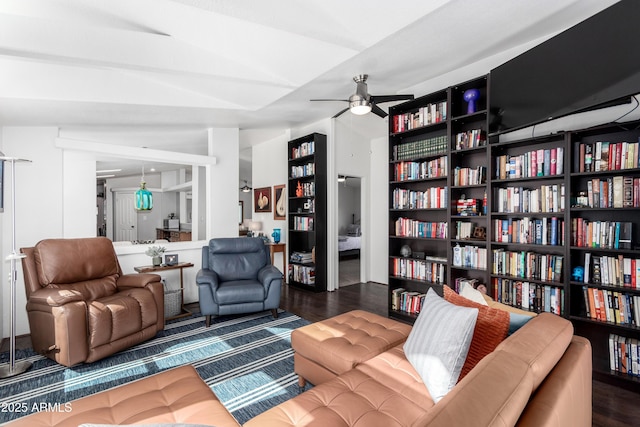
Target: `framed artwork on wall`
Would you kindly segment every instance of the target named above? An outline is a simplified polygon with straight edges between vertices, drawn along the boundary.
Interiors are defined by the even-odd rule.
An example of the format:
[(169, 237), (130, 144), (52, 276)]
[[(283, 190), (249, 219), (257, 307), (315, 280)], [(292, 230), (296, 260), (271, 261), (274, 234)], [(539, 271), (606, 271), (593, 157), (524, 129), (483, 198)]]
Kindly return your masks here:
[(285, 185), (278, 185), (274, 187), (274, 199), (275, 203), (274, 214), (274, 220), (286, 220), (286, 215), (287, 195), (285, 189)]
[(271, 212), (272, 209), (271, 204), (271, 187), (255, 188), (254, 191), (254, 210), (256, 213), (263, 212)]

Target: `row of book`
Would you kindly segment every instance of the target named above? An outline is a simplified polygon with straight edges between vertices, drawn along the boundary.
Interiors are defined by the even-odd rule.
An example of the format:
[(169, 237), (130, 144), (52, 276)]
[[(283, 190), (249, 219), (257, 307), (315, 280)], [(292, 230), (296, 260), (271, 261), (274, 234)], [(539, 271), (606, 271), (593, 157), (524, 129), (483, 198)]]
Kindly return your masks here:
[(295, 264), (289, 264), (288, 271), (289, 282), (293, 281), (309, 285), (315, 284), (315, 269), (314, 267)]
[(392, 258), (392, 274), (397, 277), (407, 278), (411, 279), (424, 281), (432, 283), (444, 283), (446, 280), (445, 270), (446, 258), (429, 257), (429, 259), (397, 258)]
[(565, 208), (564, 198), (565, 190), (564, 184), (554, 184), (550, 185), (543, 185), (536, 189), (528, 189), (521, 187), (509, 187), (496, 189), (496, 205), (495, 210), (500, 213), (541, 213), (545, 212), (552, 213), (563, 212)]
[(485, 166), (478, 166), (474, 168), (464, 167), (456, 167), (453, 172), (453, 185), (458, 186), (462, 186), (483, 184), (486, 182), (487, 170)]
[(457, 240), (461, 240), (474, 238), (480, 240), (484, 240), (484, 237), (472, 236), (476, 230), (477, 224), (471, 222), (465, 221), (456, 221), (456, 231), (455, 235)]
[(514, 155), (504, 154), (496, 157), (496, 179), (502, 179), (527, 178), (562, 175), (564, 172), (564, 148), (560, 147), (534, 150), (518, 155)]
[(409, 291), (404, 288), (397, 288), (392, 290), (391, 295), (391, 310), (402, 311), (411, 314), (418, 314), (420, 311), (424, 302), (425, 294), (414, 291)]
[(547, 312), (560, 315), (564, 315), (565, 311), (564, 294), (564, 289), (559, 287), (516, 280), (501, 278), (492, 278), (492, 284), (489, 292), (496, 301), (522, 309), (534, 312)]
[(315, 163), (312, 162), (305, 165), (291, 166), (291, 171), (290, 178), (296, 178), (314, 175), (315, 173)]
[(638, 305), (640, 302), (640, 296), (635, 296), (616, 291), (592, 288), (584, 286), (583, 291), (586, 310), (586, 316), (594, 320), (605, 321), (617, 324), (636, 326), (638, 321)]
[(623, 287), (635, 289), (640, 289), (640, 259), (631, 258), (620, 255), (614, 256), (596, 255), (586, 252), (584, 260), (583, 283), (588, 284), (598, 284)]
[(447, 153), (448, 139), (446, 135), (443, 135), (400, 144), (393, 146), (393, 159), (397, 161), (400, 160), (408, 160), (439, 155)]
[(631, 338), (620, 336), (616, 334), (609, 334), (609, 341), (610, 370), (616, 372), (630, 375), (640, 377), (640, 341), (635, 338)]
[(563, 256), (551, 254), (541, 254), (529, 251), (509, 251), (502, 249), (494, 249), (492, 255), (492, 273), (498, 275), (502, 275), (543, 281), (548, 282), (562, 282), (563, 278)]
[(395, 223), (395, 236), (400, 237), (410, 237), (427, 238), (446, 239), (447, 237), (447, 222), (429, 222), (421, 221), (409, 218), (399, 217)]
[(298, 231), (314, 231), (314, 218), (310, 217), (296, 216), (293, 219), (293, 230)]
[(486, 137), (485, 132), (481, 129), (474, 129), (469, 131), (458, 133), (456, 136), (456, 141), (455, 146), (456, 150), (461, 150), (465, 149), (478, 147), (486, 145)]
[(447, 187), (430, 187), (422, 191), (416, 191), (399, 188), (394, 189), (392, 197), (393, 197), (392, 204), (393, 209), (438, 209), (448, 207), (448, 194)]
[(444, 156), (436, 159), (421, 162), (405, 161), (400, 162), (394, 165), (394, 181), (403, 181), (424, 179), (431, 178), (446, 177), (448, 169), (448, 156)]
[(586, 311), (586, 315), (590, 319), (609, 322), (622, 325), (638, 326), (640, 303), (640, 296), (627, 294), (622, 292), (604, 289), (599, 289), (586, 286), (583, 286), (583, 292)]
[(467, 245), (463, 246), (457, 245), (452, 248), (453, 252), (452, 265), (458, 267), (469, 268), (481, 270), (487, 270), (487, 249), (476, 246)]
[(591, 172), (633, 169), (639, 167), (638, 157), (639, 151), (639, 142), (618, 142), (614, 143), (605, 141), (600, 141), (593, 143), (578, 143), (574, 153), (575, 170), (578, 172)]
[(432, 103), (419, 108), (417, 111), (400, 114), (393, 116), (392, 120), (393, 126), (392, 128), (394, 133), (402, 132), (446, 121), (447, 117), (447, 102), (445, 101), (436, 103)]
[(315, 154), (315, 143), (312, 139), (311, 141), (301, 143), (298, 147), (292, 147), (291, 159), (295, 159)]
[(571, 230), (572, 246), (611, 249), (631, 249), (632, 243), (633, 223), (627, 221), (623, 222), (617, 221), (593, 221), (581, 218), (572, 218), (571, 223)]
[(495, 242), (504, 243), (515, 243), (545, 245), (564, 245), (564, 220), (555, 217), (547, 218), (535, 218), (525, 217), (523, 218), (518, 218), (498, 219), (494, 220), (494, 234), (493, 238)]
[(617, 176), (613, 177), (600, 179), (596, 178), (587, 181), (587, 205), (581, 207), (598, 208), (621, 208), (640, 207), (640, 178), (636, 178), (629, 176)]

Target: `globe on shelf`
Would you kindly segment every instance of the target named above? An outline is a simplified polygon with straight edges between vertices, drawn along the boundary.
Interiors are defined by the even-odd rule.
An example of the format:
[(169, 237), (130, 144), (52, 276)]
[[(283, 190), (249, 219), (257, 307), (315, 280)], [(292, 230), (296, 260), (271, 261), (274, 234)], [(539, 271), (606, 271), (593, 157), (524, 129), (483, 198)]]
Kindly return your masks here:
[(407, 257), (411, 256), (412, 252), (411, 248), (407, 245), (403, 245), (400, 249), (400, 253), (402, 257)]

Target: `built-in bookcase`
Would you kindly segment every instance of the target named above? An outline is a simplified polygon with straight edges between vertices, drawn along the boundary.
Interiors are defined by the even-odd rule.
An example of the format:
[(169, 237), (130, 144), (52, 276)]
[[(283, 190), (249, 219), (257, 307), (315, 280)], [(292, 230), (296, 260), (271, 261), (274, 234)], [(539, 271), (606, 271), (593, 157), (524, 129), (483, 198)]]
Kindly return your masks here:
[(289, 171), (288, 194), (288, 249), (289, 253), (288, 284), (297, 287), (317, 292), (326, 291), (327, 287), (327, 241), (326, 230), (327, 208), (327, 158), (326, 135), (314, 133), (288, 142), (288, 165)]
[[(594, 377), (640, 391), (640, 216), (640, 122), (608, 125), (538, 137), (512, 139), (509, 134), (487, 134), (487, 79), (482, 77), (390, 108), (389, 143), (389, 316), (410, 323), (414, 321), (421, 307), (421, 299), (430, 287), (441, 293), (443, 283), (455, 289), (464, 280), (486, 284), (487, 292), (498, 301), (532, 312), (551, 312), (572, 320), (576, 333), (590, 339), (593, 349)], [(476, 111), (467, 112), (464, 93), (470, 89), (479, 89)], [(436, 113), (425, 121), (424, 114)]]

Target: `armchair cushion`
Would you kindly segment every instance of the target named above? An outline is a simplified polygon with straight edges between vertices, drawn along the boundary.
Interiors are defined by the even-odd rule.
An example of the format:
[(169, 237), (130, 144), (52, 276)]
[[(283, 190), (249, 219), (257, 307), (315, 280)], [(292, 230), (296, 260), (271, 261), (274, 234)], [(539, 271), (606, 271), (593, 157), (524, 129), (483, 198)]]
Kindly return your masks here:
[(220, 286), (214, 296), (217, 303), (221, 305), (225, 305), (252, 302), (262, 302), (265, 298), (265, 288), (260, 282), (251, 280), (224, 281), (224, 286)]
[(257, 279), (258, 273), (261, 268), (270, 263), (270, 258), (261, 239), (255, 238), (224, 238), (210, 240), (208, 247), (208, 269), (215, 271), (218, 275), (221, 282), (225, 282), (235, 280), (240, 280)]

